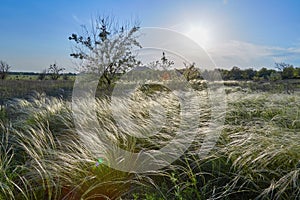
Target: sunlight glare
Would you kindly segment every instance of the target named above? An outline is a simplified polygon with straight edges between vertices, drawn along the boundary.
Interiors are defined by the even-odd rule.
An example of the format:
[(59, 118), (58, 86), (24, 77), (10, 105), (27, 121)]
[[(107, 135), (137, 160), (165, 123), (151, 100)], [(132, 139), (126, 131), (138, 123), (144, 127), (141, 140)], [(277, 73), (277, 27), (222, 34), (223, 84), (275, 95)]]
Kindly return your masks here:
[(208, 28), (206, 27), (196, 25), (192, 25), (192, 23), (189, 27), (188, 32), (187, 30), (186, 35), (203, 47), (208, 47), (210, 45), (211, 39), (211, 34)]

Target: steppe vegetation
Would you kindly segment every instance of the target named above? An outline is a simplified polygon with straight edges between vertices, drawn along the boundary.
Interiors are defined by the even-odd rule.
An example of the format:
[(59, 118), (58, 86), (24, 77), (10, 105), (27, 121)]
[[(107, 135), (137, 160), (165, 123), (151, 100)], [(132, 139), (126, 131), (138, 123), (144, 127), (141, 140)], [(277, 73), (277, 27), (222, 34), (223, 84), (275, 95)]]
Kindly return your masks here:
[[(217, 69), (212, 71), (198, 71), (194, 65), (184, 64), (184, 68), (173, 70), (185, 77), (191, 86), (193, 93), (197, 95), (198, 101), (190, 101), (190, 108), (199, 107), (199, 110), (188, 109), (182, 114), (180, 94), (188, 98), (191, 91), (182, 90), (178, 87), (172, 91), (165, 86), (179, 84), (171, 81), (164, 71), (157, 71), (152, 74), (146, 70), (145, 74), (157, 81), (149, 81), (135, 91), (128, 100), (121, 95), (110, 96), (120, 77), (140, 63), (132, 53), (132, 45), (141, 48), (134, 35), (139, 29), (138, 25), (115, 28), (118, 37), (111, 37), (107, 24), (109, 19), (100, 17), (95, 22), (94, 38), (88, 35), (72, 34), (68, 39), (79, 45), (71, 55), (85, 64), (81, 69), (82, 73), (101, 71), (102, 75), (99, 82), (93, 106), (96, 116), (89, 115), (81, 119), (80, 130), (75, 122), (72, 106), (72, 92), (75, 74), (61, 75), (63, 69), (56, 64), (50, 65), (50, 70), (24, 77), (7, 73), (10, 68), (4, 61), (5, 71), (0, 82), (0, 199), (25, 199), (29, 200), (54, 199), (174, 199), (300, 199), (300, 121), (299, 68), (283, 63), (276, 63), (277, 71), (264, 68), (257, 70), (234, 67), (230, 70)], [(161, 149), (173, 139), (176, 133), (186, 135), (186, 140), (192, 140), (191, 144), (176, 161), (159, 169), (140, 173), (133, 171), (121, 171), (109, 166), (117, 160), (121, 165), (125, 164), (123, 158), (115, 157), (100, 140), (109, 138), (112, 144), (132, 153), (149, 152)], [(224, 102), (226, 109), (216, 114), (224, 117), (224, 123), (216, 127), (212, 120), (214, 108), (209, 101), (211, 89), (219, 90), (220, 86), (224, 88)], [(211, 152), (200, 156), (199, 152), (207, 135), (214, 134), (211, 127), (221, 132)], [(174, 64), (163, 51), (162, 58), (154, 63), (169, 67)], [(224, 81), (204, 81), (201, 75), (213, 76), (216, 72), (221, 74)], [(192, 124), (196, 126), (196, 136), (192, 137), (192, 133), (181, 132), (180, 126), (187, 127)], [(138, 79), (131, 82), (119, 82), (118, 86), (125, 91)], [(90, 110), (90, 102), (80, 101), (82, 112)], [(98, 126), (93, 127), (89, 122), (94, 117), (97, 121)], [(183, 116), (192, 117), (193, 121), (182, 122)], [(116, 120), (116, 116), (123, 120), (123, 126)], [(159, 112), (153, 112), (152, 108), (160, 108)], [(152, 121), (153, 116), (163, 120)], [(112, 97), (117, 104), (112, 105)], [(82, 138), (91, 138), (88, 142)], [(161, 160), (152, 161), (159, 164)], [(83, 27), (85, 34), (88, 29)], [(181, 145), (179, 139), (176, 144)]]
[[(118, 171), (108, 167), (111, 157), (103, 152), (101, 159), (107, 163), (96, 163), (99, 158), (92, 154), (93, 147), (102, 148), (95, 142), (91, 141), (90, 145), (83, 144), (77, 133), (72, 117), (70, 102), (57, 98), (51, 98), (39, 93), (33, 94), (26, 99), (17, 99), (10, 102), (6, 108), (1, 110), (1, 160), (0, 199), (103, 199), (107, 198), (116, 199), (232, 199), (298, 199), (300, 194), (299, 170), (300, 146), (299, 136), (300, 124), (300, 98), (298, 94), (277, 94), (266, 92), (249, 92), (234, 90), (226, 96), (228, 104), (224, 126), (220, 127), (221, 135), (214, 149), (204, 157), (199, 157), (197, 151), (201, 146), (204, 133), (208, 133), (207, 124), (210, 119), (210, 107), (205, 100), (205, 93), (198, 91), (203, 101), (202, 109), (199, 118), (199, 136), (195, 138), (190, 148), (176, 161), (163, 169), (142, 174), (138, 174)], [(134, 106), (131, 111), (136, 120), (144, 123), (146, 127), (130, 127), (130, 134), (116, 125), (110, 110), (110, 100), (101, 98), (96, 100), (98, 119), (101, 129), (89, 133), (95, 136), (104, 135), (111, 138), (115, 138), (114, 142), (132, 152), (161, 148), (173, 134), (179, 122), (178, 117), (178, 100), (174, 98), (168, 98), (172, 93), (164, 91), (163, 97), (154, 95), (150, 98), (142, 92), (136, 94), (136, 98), (132, 99)], [(165, 124), (157, 136), (135, 140), (129, 135), (149, 134), (146, 125), (150, 123), (148, 109), (154, 102), (163, 104), (168, 113), (168, 123)], [(118, 106), (123, 107), (122, 102)]]

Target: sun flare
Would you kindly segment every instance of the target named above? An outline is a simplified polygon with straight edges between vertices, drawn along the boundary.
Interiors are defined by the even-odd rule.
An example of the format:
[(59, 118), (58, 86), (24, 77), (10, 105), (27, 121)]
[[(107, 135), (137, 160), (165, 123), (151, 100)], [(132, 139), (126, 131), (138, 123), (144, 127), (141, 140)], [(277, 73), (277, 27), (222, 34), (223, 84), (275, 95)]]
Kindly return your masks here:
[(211, 39), (211, 33), (209, 29), (209, 28), (202, 26), (191, 24), (190, 23), (188, 30), (185, 34), (200, 45), (204, 47), (208, 47), (210, 45)]

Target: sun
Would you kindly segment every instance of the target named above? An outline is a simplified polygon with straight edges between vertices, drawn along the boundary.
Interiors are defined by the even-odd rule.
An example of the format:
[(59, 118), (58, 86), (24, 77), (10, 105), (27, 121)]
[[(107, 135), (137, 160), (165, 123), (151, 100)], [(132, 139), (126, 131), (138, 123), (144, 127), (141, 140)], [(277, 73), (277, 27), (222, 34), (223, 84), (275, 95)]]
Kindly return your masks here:
[(190, 24), (185, 34), (200, 45), (206, 48), (206, 47), (210, 46), (211, 42), (211, 33), (209, 29), (209, 28), (199, 25)]

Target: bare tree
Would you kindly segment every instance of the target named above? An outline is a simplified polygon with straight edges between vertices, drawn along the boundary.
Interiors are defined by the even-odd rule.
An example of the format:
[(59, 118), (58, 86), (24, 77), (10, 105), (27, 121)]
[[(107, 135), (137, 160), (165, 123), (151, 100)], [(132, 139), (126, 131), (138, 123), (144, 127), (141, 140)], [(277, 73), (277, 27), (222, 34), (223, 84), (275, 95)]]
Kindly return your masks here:
[(91, 28), (82, 25), (83, 33), (79, 35), (73, 33), (68, 39), (75, 42), (74, 50), (72, 54), (69, 55), (75, 58), (83, 61), (79, 69), (80, 72), (89, 72), (98, 73), (102, 75), (105, 84), (110, 85), (116, 79), (118, 75), (124, 73), (135, 66), (140, 64), (133, 52), (133, 48), (137, 47), (141, 48), (141, 46), (137, 40), (138, 35), (136, 35), (139, 29), (138, 24), (131, 26), (128, 24), (121, 26), (111, 17), (99, 17), (92, 20)]
[(280, 71), (282, 72), (285, 68), (291, 67), (292, 65), (282, 62), (283, 63), (275, 63), (275, 68), (276, 68)]
[(161, 59), (150, 63), (149, 62), (149, 66), (154, 69), (158, 69), (162, 70), (163, 68), (164, 70), (171, 69), (169, 68), (175, 64), (174, 61), (168, 59), (166, 56), (165, 52), (162, 52), (162, 57), (160, 58)]
[(61, 76), (61, 72), (65, 70), (65, 68), (60, 67), (55, 63), (53, 64), (51, 64), (48, 70), (50, 74), (52, 80), (56, 80)]
[(43, 70), (41, 70), (43, 71), (38, 74), (38, 80), (44, 80), (45, 79), (47, 75), (47, 71), (49, 70), (45, 69)]
[(5, 62), (1, 60), (0, 63), (0, 79), (4, 80), (6, 78), (11, 67), (10, 65)]

